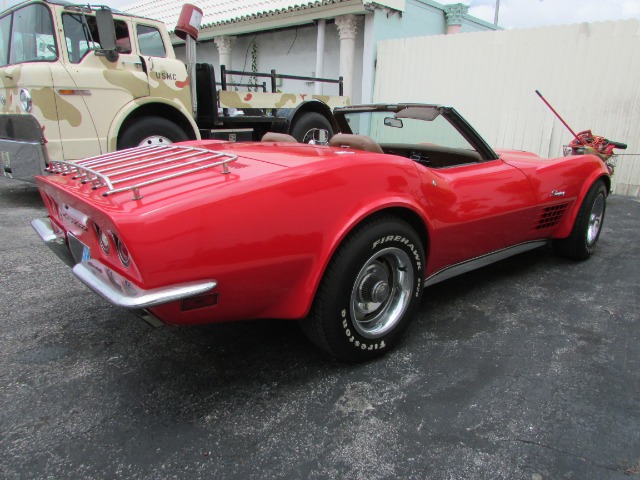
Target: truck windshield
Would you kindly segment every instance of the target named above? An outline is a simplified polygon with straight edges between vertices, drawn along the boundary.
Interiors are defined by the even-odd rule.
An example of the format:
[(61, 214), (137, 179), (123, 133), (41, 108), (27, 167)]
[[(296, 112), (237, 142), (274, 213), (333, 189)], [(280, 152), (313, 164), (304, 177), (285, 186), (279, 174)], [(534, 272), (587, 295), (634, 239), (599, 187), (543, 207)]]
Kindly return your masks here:
[(55, 61), (58, 57), (58, 52), (54, 34), (52, 18), (49, 10), (44, 4), (30, 4), (22, 8), (15, 10), (0, 18), (0, 66), (37, 61)]

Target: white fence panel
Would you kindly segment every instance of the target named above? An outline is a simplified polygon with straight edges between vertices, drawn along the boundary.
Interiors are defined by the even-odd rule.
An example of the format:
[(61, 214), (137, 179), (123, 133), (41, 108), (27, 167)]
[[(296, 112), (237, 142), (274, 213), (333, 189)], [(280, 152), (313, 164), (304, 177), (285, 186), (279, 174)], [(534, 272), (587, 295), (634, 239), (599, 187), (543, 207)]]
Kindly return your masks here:
[(546, 157), (562, 156), (562, 147), (572, 139), (571, 135), (534, 92), (539, 89), (575, 132), (590, 128), (594, 133), (629, 145), (626, 155), (619, 155), (613, 183), (614, 193), (640, 197), (640, 20), (589, 23), (531, 29), (419, 37), (381, 41), (378, 45), (377, 67), (373, 101), (438, 103), (456, 107), (493, 146), (532, 151)]

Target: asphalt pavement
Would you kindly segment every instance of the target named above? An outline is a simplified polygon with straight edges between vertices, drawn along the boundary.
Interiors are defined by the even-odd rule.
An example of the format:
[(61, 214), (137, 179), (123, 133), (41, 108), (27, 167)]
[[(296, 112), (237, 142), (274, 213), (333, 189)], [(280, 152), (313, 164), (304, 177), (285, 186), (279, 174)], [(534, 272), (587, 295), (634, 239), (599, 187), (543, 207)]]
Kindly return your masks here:
[(419, 313), (398, 348), (378, 360), (353, 366), (328, 359), (305, 339), (295, 322), (272, 320), (177, 328), (152, 328), (127, 312), (114, 308), (84, 287), (31, 230), (30, 221), (46, 213), (35, 187), (0, 177), (0, 479), (62, 478), (211, 479), (625, 479), (640, 478), (640, 200), (611, 195), (598, 251), (588, 262), (572, 262), (556, 257), (550, 248), (540, 248), (426, 289)]

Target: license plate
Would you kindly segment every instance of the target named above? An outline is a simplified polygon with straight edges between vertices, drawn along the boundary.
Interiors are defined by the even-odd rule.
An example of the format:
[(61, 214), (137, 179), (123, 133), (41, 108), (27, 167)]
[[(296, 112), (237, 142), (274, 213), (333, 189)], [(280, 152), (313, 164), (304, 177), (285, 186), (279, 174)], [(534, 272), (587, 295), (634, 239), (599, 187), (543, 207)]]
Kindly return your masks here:
[(67, 235), (68, 240), (69, 248), (76, 263), (84, 262), (91, 258), (90, 251), (89, 247), (80, 241), (76, 236), (69, 232)]

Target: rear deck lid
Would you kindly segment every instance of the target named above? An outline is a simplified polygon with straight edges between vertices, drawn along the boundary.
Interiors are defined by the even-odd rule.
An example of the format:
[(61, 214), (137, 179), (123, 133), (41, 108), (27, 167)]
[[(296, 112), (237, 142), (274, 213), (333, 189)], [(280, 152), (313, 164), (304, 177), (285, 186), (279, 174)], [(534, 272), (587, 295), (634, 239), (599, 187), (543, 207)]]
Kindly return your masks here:
[(197, 196), (208, 202), (214, 199), (244, 194), (251, 190), (277, 185), (283, 175), (290, 167), (301, 167), (300, 174), (304, 175), (315, 169), (312, 164), (331, 158), (340, 157), (334, 149), (305, 144), (237, 143), (211, 140), (184, 142), (178, 144), (138, 147), (71, 162), (61, 161), (50, 161), (50, 172), (57, 175), (42, 178), (42, 182), (54, 185), (79, 199), (89, 200), (96, 206), (100, 205), (130, 210), (146, 206), (150, 208), (182, 202), (195, 204)]

